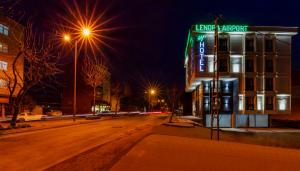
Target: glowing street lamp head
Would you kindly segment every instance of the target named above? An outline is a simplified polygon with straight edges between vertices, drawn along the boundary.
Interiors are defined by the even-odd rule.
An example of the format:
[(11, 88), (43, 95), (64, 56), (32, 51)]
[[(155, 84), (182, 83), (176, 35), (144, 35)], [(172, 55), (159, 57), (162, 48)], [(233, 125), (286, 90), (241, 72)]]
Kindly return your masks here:
[(91, 33), (91, 29), (87, 27), (83, 27), (82, 29), (82, 33), (83, 37), (87, 38), (88, 37), (89, 37)]
[(63, 39), (65, 42), (70, 42), (71, 38), (69, 34), (64, 34)]
[(153, 96), (155, 93), (156, 93), (154, 89), (151, 89), (150, 92)]

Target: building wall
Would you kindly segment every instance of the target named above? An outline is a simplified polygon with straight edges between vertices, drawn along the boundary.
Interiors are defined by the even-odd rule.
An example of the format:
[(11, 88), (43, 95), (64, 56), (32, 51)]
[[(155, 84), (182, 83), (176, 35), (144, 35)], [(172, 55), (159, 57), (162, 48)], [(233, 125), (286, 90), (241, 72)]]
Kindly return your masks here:
[[(93, 88), (85, 83), (82, 76), (81, 72), (81, 67), (78, 67), (77, 76), (77, 109), (77, 114), (82, 114), (91, 113), (93, 108), (92, 109), (93, 101)], [(74, 84), (73, 79), (74, 75), (73, 68), (73, 64), (70, 64), (66, 66), (65, 75), (65, 81), (63, 90), (62, 101), (62, 110), (63, 114), (73, 114), (73, 90)], [(98, 89), (97, 87), (96, 98), (96, 110), (98, 110), (100, 104), (104, 104), (108, 106), (109, 106), (110, 102), (110, 79), (106, 79), (103, 83)]]
[[(8, 103), (9, 92), (7, 86), (7, 82), (8, 78), (14, 78), (13, 75), (13, 67), (12, 69), (13, 62), (19, 51), (18, 48), (20, 42), (23, 43), (23, 27), (19, 24), (14, 21), (13, 20), (6, 17), (0, 16), (0, 112), (3, 118), (5, 115), (5, 109)], [(16, 69), (21, 77), (16, 78), (18, 79), (18, 85), (14, 94), (15, 95), (17, 94), (20, 89), (20, 85), (22, 85), (23, 84), (22, 79), (23, 81), (24, 65), (24, 59), (21, 55), (21, 57), (19, 57), (16, 63)]]
[[(238, 111), (234, 112), (237, 121), (236, 125), (241, 125), (240, 119), (247, 119), (247, 125), (261, 127), (269, 125), (263, 122), (268, 122), (268, 115), (279, 114), (291, 114), (291, 43), (292, 35), (296, 34), (281, 31), (277, 32), (267, 31), (257, 31), (221, 33), (219, 35), (219, 45), (222, 38), (227, 38), (228, 51), (218, 51), (218, 59), (220, 65), (222, 59), (227, 65), (227, 71), (219, 71), (219, 79), (228, 80), (236, 79), (238, 84), (237, 88), (238, 96)], [(188, 42), (188, 50), (185, 65), (186, 69), (187, 89), (188, 92), (193, 92), (193, 110), (196, 116), (201, 112), (201, 102), (203, 98), (201, 94), (201, 86), (208, 80), (212, 80), (213, 74), (214, 33), (210, 32), (204, 33), (192, 31), (190, 34), (193, 40)], [(201, 40), (197, 37), (205, 35), (204, 44), (205, 42), (205, 53), (204, 60), (205, 66), (204, 72), (201, 71), (201, 48)], [(253, 39), (254, 49), (252, 52), (246, 50), (246, 43), (249, 39)], [(249, 67), (252, 60), (253, 62), (253, 71), (249, 71)], [(253, 82), (253, 90), (249, 90), (249, 82)], [(240, 114), (247, 115), (247, 117), (239, 117)], [(233, 122), (234, 118), (226, 118)], [(267, 87), (273, 87), (269, 91)], [(268, 52), (271, 43), (272, 47)], [(254, 103), (250, 103), (252, 98)], [(253, 105), (253, 108), (249, 108)], [(210, 118), (206, 116), (206, 119)]]

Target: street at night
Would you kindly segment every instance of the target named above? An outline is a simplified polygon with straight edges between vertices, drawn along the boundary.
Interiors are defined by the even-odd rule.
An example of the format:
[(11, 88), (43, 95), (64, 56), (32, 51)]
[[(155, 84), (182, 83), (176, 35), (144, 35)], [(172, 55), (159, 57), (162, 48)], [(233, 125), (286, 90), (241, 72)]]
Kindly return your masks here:
[(300, 167), (300, 41), (299, 31), (300, 21), (297, 13), (300, 3), (295, 0), (288, 0), (283, 2), (267, 0), (251, 0), (246, 2), (234, 0), (220, 1), (189, 0), (17, 0), (0, 0), (0, 171), (181, 171), (192, 171), (196, 170), (213, 171), (245, 171), (249, 170), (266, 171), (280, 170), (297, 171)]
[[(2, 155), (0, 163), (1, 170), (42, 170), (52, 166), (69, 158), (84, 152), (95, 147), (115, 141), (119, 141), (120, 138), (127, 138), (135, 134), (139, 134), (136, 139), (130, 140), (134, 143), (141, 138), (141, 136), (146, 134), (140, 134), (140, 132), (144, 132), (147, 133), (154, 125), (159, 124), (162, 120), (157, 117), (142, 117), (130, 118), (113, 119), (78, 125), (65, 127), (41, 130), (30, 132), (19, 133), (8, 135), (0, 136), (0, 151)], [(13, 164), (7, 164), (9, 163), (15, 163)]]

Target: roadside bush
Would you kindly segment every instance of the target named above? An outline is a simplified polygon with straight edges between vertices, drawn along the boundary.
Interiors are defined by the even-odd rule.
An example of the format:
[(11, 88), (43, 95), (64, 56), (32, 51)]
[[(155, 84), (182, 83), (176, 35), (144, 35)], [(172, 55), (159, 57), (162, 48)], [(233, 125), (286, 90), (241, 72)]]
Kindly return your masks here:
[(14, 127), (9, 126), (7, 129), (16, 129), (23, 128), (27, 128), (31, 127), (31, 125), (26, 123), (22, 123), (24, 124), (19, 124)]
[(32, 126), (29, 124), (23, 123), (25, 124), (19, 124), (18, 123), (17, 128), (28, 128)]
[(101, 116), (100, 116), (94, 115), (96, 116), (87, 116), (86, 119), (89, 120), (94, 120), (101, 119)]

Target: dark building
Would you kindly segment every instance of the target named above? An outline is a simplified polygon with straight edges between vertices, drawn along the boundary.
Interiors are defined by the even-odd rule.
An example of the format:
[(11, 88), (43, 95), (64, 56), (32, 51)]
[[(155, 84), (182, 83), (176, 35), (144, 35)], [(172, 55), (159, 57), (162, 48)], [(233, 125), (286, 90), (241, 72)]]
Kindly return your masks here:
[[(93, 110), (93, 88), (85, 83), (82, 76), (81, 71), (80, 62), (78, 62), (77, 81), (77, 114), (84, 114), (91, 113)], [(73, 114), (73, 92), (74, 82), (73, 77), (74, 79), (73, 65), (67, 65), (65, 73), (65, 82), (63, 90), (62, 99), (62, 110), (63, 114)], [(103, 82), (103, 84), (96, 89), (96, 111), (105, 111), (110, 110), (110, 77)]]

